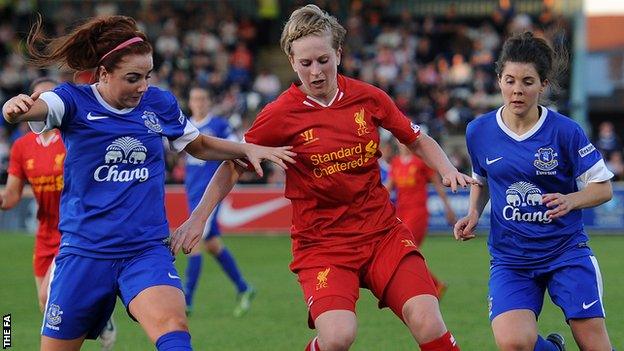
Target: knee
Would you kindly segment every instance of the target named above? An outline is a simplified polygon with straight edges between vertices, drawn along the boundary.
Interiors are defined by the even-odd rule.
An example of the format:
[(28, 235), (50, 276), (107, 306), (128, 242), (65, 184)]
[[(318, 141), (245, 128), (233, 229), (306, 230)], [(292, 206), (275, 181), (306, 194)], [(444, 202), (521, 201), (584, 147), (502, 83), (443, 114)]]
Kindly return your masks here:
[(446, 332), (446, 328), (437, 304), (435, 297), (431, 296), (431, 301), (417, 301), (413, 298), (407, 301), (403, 307), (403, 318), (405, 322), (419, 342), (425, 342), (433, 340), (441, 336)]
[(188, 324), (187, 319), (184, 313), (180, 314), (179, 312), (174, 314), (170, 314), (162, 316), (158, 321), (159, 326), (161, 331), (165, 333), (173, 331), (188, 331)]
[(530, 335), (519, 333), (510, 333), (503, 335), (495, 335), (495, 340), (499, 350), (504, 351), (532, 351), (534, 347), (537, 340), (537, 335)]
[(318, 339), (319, 345), (321, 350), (326, 351), (347, 351), (355, 340), (356, 332), (355, 328), (350, 326), (338, 326), (330, 330), (319, 333)]
[(218, 237), (214, 237), (209, 239), (205, 242), (205, 247), (206, 251), (212, 255), (212, 256), (217, 257), (221, 252), (223, 248), (223, 246), (221, 242)]

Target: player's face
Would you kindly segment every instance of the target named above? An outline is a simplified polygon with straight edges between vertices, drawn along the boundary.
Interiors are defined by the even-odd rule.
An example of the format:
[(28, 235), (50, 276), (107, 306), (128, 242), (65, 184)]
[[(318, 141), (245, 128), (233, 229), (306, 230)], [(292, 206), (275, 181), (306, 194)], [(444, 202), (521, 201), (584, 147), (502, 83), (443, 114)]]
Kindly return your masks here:
[(203, 89), (194, 88), (190, 90), (189, 99), (189, 107), (193, 116), (201, 118), (205, 117), (209, 113), (211, 103), (210, 102), (209, 96), (207, 91)]
[(99, 81), (105, 92), (103, 96), (108, 104), (119, 109), (136, 107), (139, 103), (141, 98), (148, 88), (148, 80), (153, 69), (153, 61), (151, 53), (146, 55), (130, 55), (123, 57), (115, 70), (108, 72), (103, 68)]
[(334, 96), (337, 90), (337, 67), (340, 63), (341, 51), (333, 48), (332, 43), (331, 34), (328, 33), (322, 36), (312, 35), (305, 36), (292, 42), (289, 59), (293, 69), (297, 74), (302, 83), (301, 90), (308, 95), (318, 99), (324, 102), (329, 102)]
[(499, 79), (499, 84), (504, 101), (506, 109), (514, 115), (520, 117), (526, 116), (532, 111), (537, 112), (537, 105), (539, 100), (539, 96), (547, 85), (547, 81), (541, 81), (534, 64), (530, 63), (511, 62), (509, 61), (504, 63), (504, 68)]

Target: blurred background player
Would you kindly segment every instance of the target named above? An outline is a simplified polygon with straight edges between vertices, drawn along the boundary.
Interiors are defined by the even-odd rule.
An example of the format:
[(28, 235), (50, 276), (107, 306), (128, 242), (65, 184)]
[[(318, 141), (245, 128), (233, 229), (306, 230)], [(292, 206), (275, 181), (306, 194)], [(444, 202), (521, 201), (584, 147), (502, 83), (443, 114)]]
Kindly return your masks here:
[[(19, 203), (22, 196), (25, 183), (29, 183), (38, 206), (37, 217), (39, 224), (36, 232), (33, 259), (33, 265), (39, 305), (39, 309), (43, 312), (47, 299), (47, 289), (49, 282), (49, 277), (54, 258), (58, 253), (61, 235), (58, 228), (60, 198), (63, 187), (63, 169), (66, 150), (58, 129), (52, 129), (39, 134), (29, 132), (15, 141), (11, 150), (8, 173), (7, 183), (4, 191), (0, 193), (0, 209), (9, 210)], [(116, 337), (116, 329), (112, 316), (98, 337), (103, 351), (112, 350)], [(31, 93), (40, 93), (54, 89), (58, 83), (51, 78), (43, 77), (32, 82), (30, 89)]]
[[(454, 226), (456, 219), (455, 213), (451, 207), (444, 187), (438, 174), (428, 166), (422, 159), (415, 155), (403, 144), (398, 144), (399, 154), (391, 158), (386, 186), (390, 192), (396, 191), (396, 200), (395, 204), (397, 215), (410, 230), (414, 236), (414, 244), (420, 249), (426, 235), (428, 227), (429, 215), (427, 206), (428, 192), (427, 185), (430, 181), (443, 204), (447, 221), (450, 226)], [(446, 289), (446, 284), (438, 279), (432, 273), (432, 278), (437, 289), (438, 295), (441, 298)]]
[[(193, 299), (202, 268), (202, 248), (215, 258), (221, 268), (236, 287), (238, 294), (238, 303), (234, 310), (234, 315), (238, 318), (248, 311), (255, 294), (254, 288), (244, 279), (232, 254), (224, 244), (220, 236), (220, 230), (217, 220), (219, 206), (210, 216), (205, 228), (203, 245), (199, 244), (194, 247), (189, 257), (186, 272), (185, 297), (188, 315), (192, 312)], [(189, 94), (189, 106), (191, 113), (190, 122), (203, 134), (225, 139), (236, 140), (228, 121), (224, 118), (214, 113), (213, 101), (208, 90), (201, 87), (193, 87)], [(201, 198), (208, 184), (222, 161), (205, 161), (186, 155), (185, 187), (190, 211), (194, 210)]]
[(458, 221), (455, 227), (455, 236), (459, 241), (475, 238), (474, 230), (487, 203), (491, 200), (490, 231), (487, 245), (491, 256), (489, 286), (489, 317), (497, 346), (502, 350), (562, 351), (564, 342), (560, 334), (552, 333), (545, 339), (539, 335), (537, 322), (547, 290), (553, 303), (561, 308), (578, 346), (582, 350), (612, 351), (605, 323), (601, 272), (597, 260), (588, 244), (589, 238), (583, 226), (582, 209), (600, 205), (612, 199), (611, 174), (600, 154), (576, 121), (538, 104), (548, 85), (557, 87), (557, 77), (567, 68), (567, 54), (563, 48), (554, 51), (544, 39), (537, 37), (530, 31), (512, 36), (506, 40), (496, 65), (503, 106), (480, 117), (468, 125), (466, 140), (473, 167), (474, 177), (483, 184), (471, 186), (468, 215)]

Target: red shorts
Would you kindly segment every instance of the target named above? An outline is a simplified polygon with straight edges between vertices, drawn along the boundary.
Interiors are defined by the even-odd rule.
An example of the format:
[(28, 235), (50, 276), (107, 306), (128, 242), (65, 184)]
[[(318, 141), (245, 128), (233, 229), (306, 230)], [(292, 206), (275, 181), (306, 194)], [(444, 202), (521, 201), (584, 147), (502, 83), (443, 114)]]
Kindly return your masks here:
[(44, 277), (49, 268), (53, 261), (56, 255), (56, 253), (51, 254), (41, 255), (35, 253), (33, 256), (33, 268), (35, 277), (40, 277), (40, 278)]
[[(343, 262), (339, 265), (332, 265), (332, 257), (315, 251), (314, 256), (319, 264), (297, 270), (298, 280), (302, 288), (305, 300), (309, 309), (308, 325), (314, 329), (313, 321), (321, 314), (330, 310), (349, 310), (355, 312), (355, 305), (358, 298), (360, 287), (369, 289), (379, 300), (379, 308), (387, 306), (385, 299), (386, 289), (399, 266), (405, 263), (418, 266), (411, 270), (417, 271), (420, 278), (405, 282), (393, 283), (393, 289), (399, 290), (390, 293), (401, 296), (410, 295), (409, 297), (425, 294), (436, 295), (436, 290), (425, 263), (424, 259), (416, 247), (412, 234), (402, 223), (393, 228), (380, 240), (375, 243), (353, 248), (352, 254), (358, 259), (353, 259), (351, 264), (347, 265)], [(414, 260), (403, 260), (407, 255), (417, 258)], [(404, 297), (392, 299), (399, 300)]]
[(420, 247), (424, 239), (427, 232), (429, 215), (427, 209), (419, 209), (411, 209), (408, 211), (399, 211), (398, 215), (401, 220), (407, 227), (412, 233), (414, 237), (414, 241), (417, 247)]

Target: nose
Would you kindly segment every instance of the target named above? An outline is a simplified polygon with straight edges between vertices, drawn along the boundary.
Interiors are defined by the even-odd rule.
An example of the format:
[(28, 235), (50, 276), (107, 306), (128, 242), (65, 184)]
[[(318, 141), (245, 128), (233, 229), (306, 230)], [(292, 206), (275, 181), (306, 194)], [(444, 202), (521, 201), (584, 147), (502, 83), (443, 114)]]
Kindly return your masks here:
[(521, 95), (523, 94), (523, 90), (522, 85), (517, 83), (513, 85), (513, 91), (512, 91), (514, 95)]
[(311, 64), (311, 69), (310, 71), (312, 75), (317, 76), (321, 73), (321, 67), (319, 63), (315, 61)]
[(139, 84), (137, 91), (140, 93), (144, 93), (147, 89), (148, 88), (148, 84), (147, 79), (143, 79), (142, 81), (141, 79), (141, 84)]

